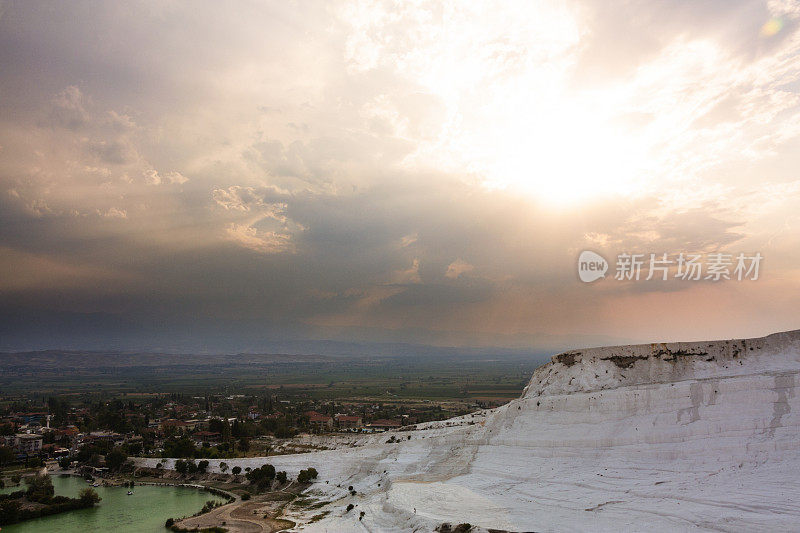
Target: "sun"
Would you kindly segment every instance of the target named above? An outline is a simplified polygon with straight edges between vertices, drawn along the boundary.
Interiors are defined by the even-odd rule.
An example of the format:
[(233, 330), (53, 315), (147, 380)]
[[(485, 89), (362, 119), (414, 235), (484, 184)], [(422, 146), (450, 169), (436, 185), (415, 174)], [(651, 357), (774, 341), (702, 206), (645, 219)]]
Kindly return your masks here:
[(432, 95), (436, 95), (446, 111), (441, 129), (433, 140), (427, 139), (419, 144), (415, 157), (441, 169), (477, 176), (486, 187), (504, 189), (526, 195), (554, 206), (568, 205), (607, 195), (630, 194), (647, 180), (648, 138), (625, 120), (627, 91), (625, 87), (586, 87), (575, 83), (580, 35), (578, 15), (560, 5), (545, 3), (532, 8), (523, 2), (515, 10), (474, 14), (468, 17), (453, 17), (453, 26), (426, 30), (421, 35), (431, 34), (435, 38), (415, 40), (408, 50), (396, 53), (402, 73)]
[(641, 140), (606, 118), (582, 109), (570, 102), (561, 102), (559, 106), (551, 106), (549, 115), (538, 113), (537, 124), (529, 124), (519, 118), (510, 116), (502, 128), (506, 133), (493, 139), (486, 147), (486, 154), (481, 163), (487, 185), (508, 189), (532, 196), (543, 202), (557, 206), (573, 204), (603, 197), (631, 194), (638, 190), (646, 176), (646, 151)]

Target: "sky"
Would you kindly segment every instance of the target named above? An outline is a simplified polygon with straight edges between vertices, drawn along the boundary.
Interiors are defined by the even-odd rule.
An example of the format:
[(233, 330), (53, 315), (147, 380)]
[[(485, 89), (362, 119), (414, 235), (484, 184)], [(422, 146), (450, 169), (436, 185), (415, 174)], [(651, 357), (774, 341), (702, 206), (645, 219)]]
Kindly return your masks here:
[[(800, 327), (800, 24), (800, 1), (618, 1), (206, 2), (202, 1), (0, 2), (0, 349), (81, 348), (259, 351), (280, 342), (323, 340), (542, 350), (600, 344), (747, 337)], [(758, 279), (697, 280), (614, 279), (618, 254), (731, 254), (762, 254)], [(578, 278), (577, 258), (584, 249), (600, 254), (611, 265), (605, 278), (586, 284)]]

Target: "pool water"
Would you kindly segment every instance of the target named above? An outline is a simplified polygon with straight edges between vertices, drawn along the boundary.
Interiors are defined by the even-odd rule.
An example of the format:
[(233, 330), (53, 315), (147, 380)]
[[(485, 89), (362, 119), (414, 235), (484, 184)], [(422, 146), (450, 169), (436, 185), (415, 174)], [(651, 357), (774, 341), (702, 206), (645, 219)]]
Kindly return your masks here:
[[(178, 518), (194, 514), (199, 511), (207, 500), (224, 501), (223, 499), (208, 492), (192, 488), (138, 485), (133, 488), (134, 495), (127, 495), (129, 488), (119, 487), (94, 487), (102, 500), (95, 508), (71, 511), (57, 515), (40, 518), (2, 527), (2, 533), (78, 533), (101, 532), (135, 533), (168, 532), (164, 525), (167, 518)], [(52, 476), (56, 495), (76, 497), (82, 489), (90, 485), (80, 478), (60, 476)], [(25, 488), (24, 484), (20, 487), (6, 487), (2, 492), (10, 492)]]

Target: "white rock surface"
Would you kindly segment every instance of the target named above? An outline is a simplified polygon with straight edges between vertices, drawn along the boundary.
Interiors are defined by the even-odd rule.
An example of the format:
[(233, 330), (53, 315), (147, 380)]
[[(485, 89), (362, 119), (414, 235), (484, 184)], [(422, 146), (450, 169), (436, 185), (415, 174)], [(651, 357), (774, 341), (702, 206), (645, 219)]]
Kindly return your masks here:
[[(348, 448), (306, 454), (226, 461), (229, 465), (258, 466), (267, 461), (294, 477), (300, 469), (315, 466), (321, 477), (309, 492), (330, 505), (311, 511), (297, 511), (299, 521), (329, 510), (323, 519), (296, 529), (306, 531), (431, 531), (443, 521), (516, 531), (800, 531), (800, 398), (797, 393), (800, 364), (800, 330), (758, 339), (595, 348), (559, 354), (535, 372), (522, 397), (500, 408), (446, 421), (421, 425), (414, 431), (401, 431), (366, 437)], [(392, 434), (402, 442), (385, 443)], [(358, 491), (355, 497), (348, 493), (349, 484)], [(346, 514), (349, 502), (357, 507)], [(140, 460), (153, 466), (158, 460)]]

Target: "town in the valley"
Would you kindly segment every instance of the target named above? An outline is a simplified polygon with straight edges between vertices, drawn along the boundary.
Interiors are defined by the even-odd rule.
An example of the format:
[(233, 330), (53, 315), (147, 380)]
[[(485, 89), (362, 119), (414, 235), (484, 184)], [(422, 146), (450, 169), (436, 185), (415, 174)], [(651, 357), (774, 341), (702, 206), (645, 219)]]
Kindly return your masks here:
[(52, 398), (35, 410), (21, 410), (19, 404), (6, 404), (0, 420), (0, 465), (7, 467), (15, 464), (34, 469), (52, 460), (64, 465), (88, 467), (93, 474), (100, 477), (120, 469), (129, 457), (168, 457), (202, 459), (257, 457), (315, 449), (324, 449), (326, 440), (355, 435), (380, 432), (453, 417), (484, 407), (493, 406), (499, 402), (411, 402), (399, 405), (378, 403), (358, 404), (327, 401), (293, 401), (274, 396), (257, 397), (241, 395), (206, 397), (166, 394), (138, 401), (119, 400), (73, 405), (67, 400)]

